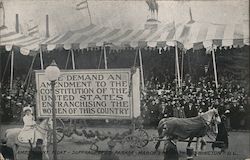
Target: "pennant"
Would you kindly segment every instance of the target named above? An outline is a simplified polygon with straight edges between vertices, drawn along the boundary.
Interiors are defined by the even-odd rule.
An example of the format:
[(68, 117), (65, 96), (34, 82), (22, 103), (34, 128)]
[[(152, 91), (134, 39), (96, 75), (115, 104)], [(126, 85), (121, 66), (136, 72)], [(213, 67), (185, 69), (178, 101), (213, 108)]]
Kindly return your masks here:
[(76, 4), (76, 10), (82, 10), (88, 8), (88, 4), (87, 0), (84, 0), (80, 1), (80, 2)]

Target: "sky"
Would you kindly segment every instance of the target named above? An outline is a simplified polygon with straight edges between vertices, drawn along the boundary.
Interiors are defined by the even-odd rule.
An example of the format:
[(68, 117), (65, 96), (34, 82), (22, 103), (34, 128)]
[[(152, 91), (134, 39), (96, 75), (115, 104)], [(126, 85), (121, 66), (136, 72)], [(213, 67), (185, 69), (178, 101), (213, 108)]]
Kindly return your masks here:
[[(15, 14), (19, 14), (19, 17), (21, 26), (35, 25), (39, 25), (40, 34), (45, 34), (45, 15), (49, 14), (50, 30), (50, 35), (66, 32), (66, 31), (78, 29), (88, 25), (90, 23), (87, 9), (81, 10), (76, 10), (76, 5), (80, 0), (7, 0), (3, 0), (3, 4), (5, 9), (6, 20), (5, 22), (7, 27), (14, 30), (15, 24)], [(248, 0), (241, 0), (229, 1), (225, 0), (221, 1), (177, 1), (158, 1), (159, 9), (158, 19), (162, 24), (175, 22), (176, 23), (185, 23), (189, 21), (189, 8), (191, 8), (193, 18), (195, 21), (224, 24), (235, 23), (233, 24), (249, 21), (248, 13), (249, 5)], [(135, 29), (139, 29), (143, 28), (146, 21), (150, 14), (148, 7), (145, 1), (137, 1), (129, 0), (131, 1), (111, 0), (88, 0), (89, 10), (94, 24), (114, 28), (122, 28), (126, 29), (130, 28)], [(2, 14), (1, 16), (0, 22), (2, 19)]]

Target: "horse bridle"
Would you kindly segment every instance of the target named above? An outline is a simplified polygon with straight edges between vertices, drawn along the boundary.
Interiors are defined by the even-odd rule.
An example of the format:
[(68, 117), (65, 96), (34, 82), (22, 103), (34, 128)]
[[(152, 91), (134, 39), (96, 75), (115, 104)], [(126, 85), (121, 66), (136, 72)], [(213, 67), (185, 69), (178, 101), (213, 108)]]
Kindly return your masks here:
[(219, 116), (217, 112), (216, 114), (215, 110), (214, 113), (210, 121), (206, 120), (202, 117), (204, 121), (205, 121), (208, 126), (211, 126), (214, 122), (216, 117), (217, 118)]

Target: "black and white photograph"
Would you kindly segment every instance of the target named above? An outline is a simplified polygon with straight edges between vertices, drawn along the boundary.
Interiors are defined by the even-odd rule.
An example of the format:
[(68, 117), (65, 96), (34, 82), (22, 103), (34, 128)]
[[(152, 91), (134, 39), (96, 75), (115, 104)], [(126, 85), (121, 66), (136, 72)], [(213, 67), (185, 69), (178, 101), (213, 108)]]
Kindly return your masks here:
[(250, 160), (250, 116), (249, 31), (249, 0), (244, 0), (0, 0), (0, 160)]

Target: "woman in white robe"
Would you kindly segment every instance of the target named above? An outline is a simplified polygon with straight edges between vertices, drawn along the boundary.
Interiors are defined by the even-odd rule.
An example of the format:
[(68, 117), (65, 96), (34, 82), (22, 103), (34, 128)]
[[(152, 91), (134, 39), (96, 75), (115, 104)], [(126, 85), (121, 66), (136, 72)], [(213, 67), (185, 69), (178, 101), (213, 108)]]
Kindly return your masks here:
[(24, 113), (25, 111), (25, 116), (23, 118), (24, 126), (20, 133), (18, 137), (19, 141), (20, 141), (24, 143), (28, 143), (30, 139), (31, 142), (35, 141), (34, 140), (34, 126), (36, 125), (36, 121), (35, 123), (34, 118), (32, 114), (32, 110), (30, 106), (27, 106), (23, 108)]

